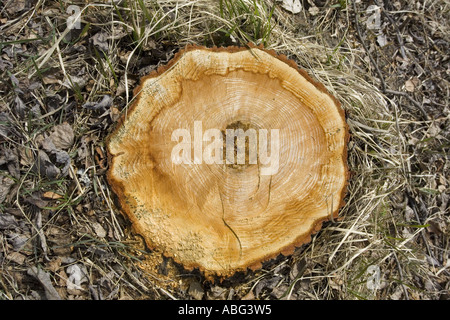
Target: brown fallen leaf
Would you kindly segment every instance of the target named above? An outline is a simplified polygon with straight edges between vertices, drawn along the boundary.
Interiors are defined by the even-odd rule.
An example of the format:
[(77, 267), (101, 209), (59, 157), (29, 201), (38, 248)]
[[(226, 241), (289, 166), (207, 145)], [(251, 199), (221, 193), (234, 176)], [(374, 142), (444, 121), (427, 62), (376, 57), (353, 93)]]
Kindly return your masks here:
[(53, 259), (47, 263), (47, 267), (50, 271), (55, 272), (56, 272), (60, 269), (62, 261), (61, 257), (60, 257), (53, 258)]
[(23, 265), (24, 261), (25, 263), (26, 256), (18, 252), (12, 252), (6, 256), (6, 259), (16, 263), (16, 264)]
[(60, 296), (52, 284), (52, 282), (49, 274), (41, 269), (38, 269), (35, 265), (27, 270), (27, 274), (34, 277), (34, 278), (40, 282), (43, 287), (45, 291), (46, 298), (49, 300), (61, 300)]
[(9, 177), (5, 176), (0, 176), (0, 203), (2, 203), (6, 198), (7, 197), (12, 186), (15, 183), (14, 180)]
[(19, 148), (20, 164), (24, 166), (29, 166), (33, 164), (34, 160), (33, 151), (29, 148), (24, 146), (20, 146)]
[(48, 199), (54, 200), (63, 198), (63, 196), (54, 192), (50, 191), (48, 191), (43, 194), (43, 198)]
[(413, 77), (413, 78), (406, 81), (405, 83), (405, 87), (406, 91), (410, 92), (414, 92), (417, 87), (419, 86), (419, 79), (417, 77)]
[(120, 117), (120, 113), (119, 109), (115, 108), (117, 107), (112, 106), (110, 109), (110, 117), (113, 122), (116, 122)]
[(406, 91), (411, 92), (413, 92), (415, 88), (415, 87), (412, 81), (411, 80), (407, 80), (405, 83), (405, 87)]
[(193, 299), (198, 300), (202, 300), (202, 299), (204, 295), (204, 291), (200, 283), (199, 282), (194, 280), (194, 281), (191, 282), (189, 286), (188, 293)]
[(243, 300), (255, 300), (255, 297), (252, 290), (251, 289), (248, 293), (241, 298)]
[(32, 246), (30, 241), (29, 241), (31, 236), (29, 234), (25, 234), (21, 233), (12, 232), (7, 235), (7, 239), (8, 243), (12, 245), (13, 249), (14, 250), (18, 252), (18, 251), (27, 252), (32, 252)]
[(72, 127), (67, 123), (62, 123), (64, 124), (57, 125), (54, 127), (49, 137), (53, 143), (55, 148), (58, 149), (68, 149), (73, 145), (74, 139), (74, 133)]
[(112, 104), (113, 101), (110, 95), (104, 95), (101, 101), (97, 103), (95, 102), (86, 102), (86, 103), (82, 105), (82, 107), (91, 110), (100, 110), (104, 111), (108, 109)]
[(41, 209), (47, 207), (48, 203), (49, 202), (43, 199), (42, 199), (38, 193), (36, 193), (29, 196), (28, 196), (24, 198), (25, 202), (26, 202), (35, 206)]
[(37, 158), (33, 167), (33, 170), (41, 175), (46, 177), (51, 180), (55, 179), (59, 176), (61, 172), (59, 168), (54, 165), (51, 161), (47, 153), (42, 150), (39, 150), (38, 153), (38, 158)]
[(16, 149), (4, 149), (0, 151), (0, 165), (4, 165), (6, 164), (9, 174), (14, 177), (18, 179), (20, 178), (20, 173), (18, 157), (18, 153)]
[(109, 51), (108, 36), (106, 33), (102, 32), (98, 32), (92, 37), (90, 39), (94, 45), (95, 46), (100, 49), (104, 51), (104, 52), (108, 52)]
[(0, 213), (0, 230), (11, 229), (13, 229), (17, 227), (18, 225), (17, 221), (14, 216), (11, 215), (6, 213)]
[(16, 1), (9, 1), (5, 3), (3, 4), (5, 4), (6, 12), (10, 15), (14, 16), (18, 14), (25, 9), (26, 3), (26, 1), (24, 0), (18, 0)]
[(49, 76), (44, 76), (42, 80), (44, 84), (58, 84), (62, 82), (53, 75), (47, 75)]
[(0, 141), (2, 141), (4, 137), (5, 139), (10, 138), (15, 135), (19, 135), (13, 124), (13, 121), (9, 114), (8, 114), (4, 112), (0, 112)]

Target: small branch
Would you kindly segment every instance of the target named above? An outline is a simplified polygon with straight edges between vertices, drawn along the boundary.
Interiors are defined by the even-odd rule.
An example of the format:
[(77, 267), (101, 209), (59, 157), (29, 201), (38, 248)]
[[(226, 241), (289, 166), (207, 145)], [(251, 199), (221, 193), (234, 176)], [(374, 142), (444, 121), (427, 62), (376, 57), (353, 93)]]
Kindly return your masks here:
[[(430, 120), (427, 114), (420, 103), (415, 100), (405, 92), (401, 92), (387, 89), (385, 81), (383, 75), (376, 62), (372, 56), (370, 52), (363, 39), (361, 31), (359, 24), (359, 15), (357, 10), (355, 1), (353, 0), (352, 2), (355, 15), (355, 25), (357, 33), (358, 38), (360, 42), (368, 56), (371, 63), (375, 69), (379, 79), (381, 83), (381, 90), (383, 94), (388, 94), (406, 97), (409, 101), (413, 103), (415, 107), (419, 109), (423, 115), (425, 120)], [(403, 49), (402, 57), (404, 53), (406, 55)], [(398, 42), (402, 44), (404, 42)], [(395, 21), (394, 24), (396, 27)]]
[(406, 97), (409, 101), (415, 105), (421, 112), (426, 120), (430, 120), (428, 115), (420, 103), (413, 99), (411, 96), (404, 92), (394, 91), (395, 90), (386, 89), (385, 92), (387, 94), (397, 95)]
[[(418, 222), (418, 223), (422, 224), (425, 222), (421, 220), (417, 211), (417, 204), (413, 196), (413, 194), (412, 190), (407, 190), (406, 195), (408, 199), (408, 204), (412, 209)], [(432, 252), (430, 247), (425, 236), (424, 232), (421, 232), (421, 236), (428, 253), (429, 256), (439, 263), (440, 263), (434, 256), (433, 252)], [(426, 229), (424, 227), (422, 231)]]
[(397, 40), (400, 48), (400, 52), (402, 56), (403, 59), (408, 59), (406, 55), (406, 52), (404, 46), (403, 39), (400, 34), (400, 31), (395, 21), (387, 12), (382, 6), (379, 2), (378, 0), (375, 0), (376, 5), (377, 5), (381, 8), (381, 12), (389, 21), (394, 27), (396, 31), (397, 36)]
[(399, 273), (401, 284), (405, 297), (406, 300), (409, 300), (409, 297), (408, 292), (406, 286), (403, 282), (403, 273), (401, 267), (401, 265), (395, 252), (394, 250), (393, 255), (396, 261)]
[(386, 91), (386, 86), (383, 75), (382, 74), (377, 64), (370, 53), (370, 52), (363, 39), (359, 24), (359, 15), (356, 6), (355, 0), (352, 0), (353, 7), (355, 14), (355, 24), (358, 37), (371, 62), (375, 69), (381, 82), (381, 90), (384, 94)]

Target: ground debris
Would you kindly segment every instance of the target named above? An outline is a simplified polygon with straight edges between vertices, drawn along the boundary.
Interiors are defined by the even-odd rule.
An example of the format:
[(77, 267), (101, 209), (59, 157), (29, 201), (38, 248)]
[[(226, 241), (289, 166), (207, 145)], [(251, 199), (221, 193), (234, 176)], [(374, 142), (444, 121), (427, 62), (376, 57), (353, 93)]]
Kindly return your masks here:
[(300, 1), (301, 0), (282, 0), (281, 6), (286, 10), (294, 14), (300, 13), (302, 9), (302, 5)]
[(59, 168), (54, 165), (45, 151), (41, 150), (38, 151), (38, 156), (33, 167), (33, 171), (34, 171), (47, 178), (50, 180), (54, 180), (59, 176), (61, 172)]
[(52, 141), (54, 149), (61, 149), (65, 150), (70, 148), (73, 145), (74, 141), (74, 133), (71, 125), (67, 123), (62, 123), (64, 124), (57, 125), (53, 128), (51, 134), (50, 132), (49, 139)]
[(19, 226), (14, 216), (7, 213), (4, 213), (0, 212), (0, 229), (4, 230), (7, 229), (13, 229)]
[[(448, 33), (450, 17), (444, 1), (336, 1), (316, 0), (238, 1), (236, 16), (224, 16), (219, 19), (219, 1), (195, 1), (186, 5), (178, 0), (106, 2), (83, 11), (79, 29), (71, 30), (65, 35), (68, 2), (20, 1), (4, 1), (0, 16), (0, 95), (0, 265), (0, 299), (221, 299), (449, 299), (450, 286), (449, 231), (449, 141), (450, 134)], [(126, 115), (140, 77), (155, 70), (188, 43), (211, 46), (244, 45), (250, 41), (264, 45), (293, 59), (336, 95), (352, 125), (348, 162), (352, 169), (348, 200), (340, 220), (327, 224), (314, 236), (311, 244), (298, 247), (292, 257), (284, 257), (259, 271), (245, 273), (221, 282), (210, 283), (195, 271), (182, 270), (168, 258), (157, 268), (143, 272), (135, 261), (145, 261), (151, 250), (126, 241), (134, 238), (129, 222), (121, 216), (106, 182), (105, 171), (109, 164), (104, 139), (121, 117)], [(122, 242), (112, 236), (117, 227), (125, 234)], [(379, 270), (380, 284), (374, 277), (368, 270)], [(196, 282), (181, 289), (180, 284), (192, 280)], [(148, 12), (142, 11), (141, 3), (145, 4)]]
[(31, 266), (27, 271), (27, 274), (34, 277), (34, 278), (40, 282), (43, 287), (45, 291), (45, 295), (48, 300), (61, 300), (61, 298), (59, 294), (54, 287), (52, 283), (52, 281), (49, 274), (43, 270), (35, 266)]
[(97, 103), (95, 102), (88, 102), (83, 105), (83, 109), (84, 108), (92, 110), (99, 110), (104, 111), (112, 105), (112, 100), (111, 96), (107, 95), (104, 95), (101, 101)]

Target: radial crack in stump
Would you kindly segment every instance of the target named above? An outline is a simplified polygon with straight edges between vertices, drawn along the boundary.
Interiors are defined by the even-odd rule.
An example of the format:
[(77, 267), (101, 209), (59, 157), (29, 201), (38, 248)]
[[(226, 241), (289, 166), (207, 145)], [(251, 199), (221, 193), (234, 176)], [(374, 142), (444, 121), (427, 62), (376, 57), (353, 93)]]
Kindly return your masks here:
[(323, 85), (314, 81), (292, 61), (258, 47), (242, 48), (233, 47), (212, 49), (191, 46), (180, 52), (164, 67), (143, 78), (140, 85), (135, 91), (135, 100), (107, 141), (110, 164), (108, 180), (120, 203), (122, 211), (129, 217), (136, 232), (143, 236), (149, 247), (158, 249), (188, 269), (199, 268), (207, 275), (228, 276), (248, 268), (258, 269), (262, 262), (281, 254), (290, 255), (295, 247), (310, 241), (310, 235), (320, 229), (322, 222), (338, 215), (338, 210), (342, 207), (348, 179), (347, 156), (348, 128), (339, 102), (328, 93)]

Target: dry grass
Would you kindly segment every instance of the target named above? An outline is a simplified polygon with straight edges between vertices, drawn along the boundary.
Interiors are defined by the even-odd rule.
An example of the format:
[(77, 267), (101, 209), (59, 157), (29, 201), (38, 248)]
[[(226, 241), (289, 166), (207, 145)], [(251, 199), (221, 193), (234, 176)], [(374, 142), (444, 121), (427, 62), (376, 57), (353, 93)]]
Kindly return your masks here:
[[(31, 299), (45, 297), (41, 279), (31, 276), (29, 271), (34, 265), (47, 272), (60, 297), (67, 299), (105, 299), (138, 298), (167, 299), (196, 297), (192, 283), (201, 282), (204, 298), (315, 299), (431, 299), (448, 298), (449, 286), (449, 204), (449, 118), (448, 53), (443, 49), (448, 42), (449, 3), (445, 1), (419, 1), (419, 8), (399, 0), (400, 8), (387, 10), (401, 25), (398, 30), (388, 24), (383, 29), (391, 42), (383, 47), (376, 46), (376, 33), (365, 29), (365, 4), (357, 3), (358, 23), (365, 36), (360, 40), (355, 30), (355, 13), (350, 1), (329, 1), (315, 13), (305, 6), (299, 15), (293, 15), (268, 0), (216, 1), (134, 0), (128, 1), (81, 3), (81, 29), (68, 30), (66, 3), (39, 1), (34, 8), (3, 7), (0, 44), (3, 56), (0, 108), (0, 151), (17, 156), (1, 164), (1, 178), (13, 180), (0, 206), (1, 214), (16, 221), (0, 233), (0, 299)], [(104, 140), (120, 113), (126, 112), (139, 77), (169, 60), (176, 51), (187, 44), (216, 45), (245, 44), (249, 41), (264, 45), (293, 59), (330, 90), (341, 102), (347, 113), (351, 134), (348, 162), (352, 173), (345, 206), (341, 211), (339, 220), (328, 222), (309, 244), (297, 249), (291, 257), (281, 257), (264, 265), (263, 269), (246, 275), (240, 274), (220, 284), (205, 282), (199, 273), (185, 271), (157, 253), (146, 251), (117, 209), (105, 178), (106, 162)], [(66, 151), (70, 158), (69, 172), (50, 178), (36, 168), (43, 143), (56, 124), (69, 122), (74, 134), (74, 141)], [(87, 275), (79, 289), (68, 288), (69, 266), (79, 266)], [(404, 60), (396, 42), (398, 34), (406, 41), (414, 36), (420, 39), (403, 45), (409, 61)], [(413, 93), (405, 90), (405, 81), (415, 78), (420, 81)], [(97, 105), (108, 94), (113, 100), (104, 108)], [(63, 196), (57, 199), (44, 198), (46, 191)], [(380, 281), (373, 287), (374, 271), (379, 271)], [(52, 155), (49, 160), (61, 169), (63, 165)], [(416, 101), (430, 117), (425, 121)], [(375, 59), (376, 65), (371, 62), (366, 48)], [(382, 90), (383, 81), (389, 90)], [(377, 68), (385, 78), (380, 79)]]

